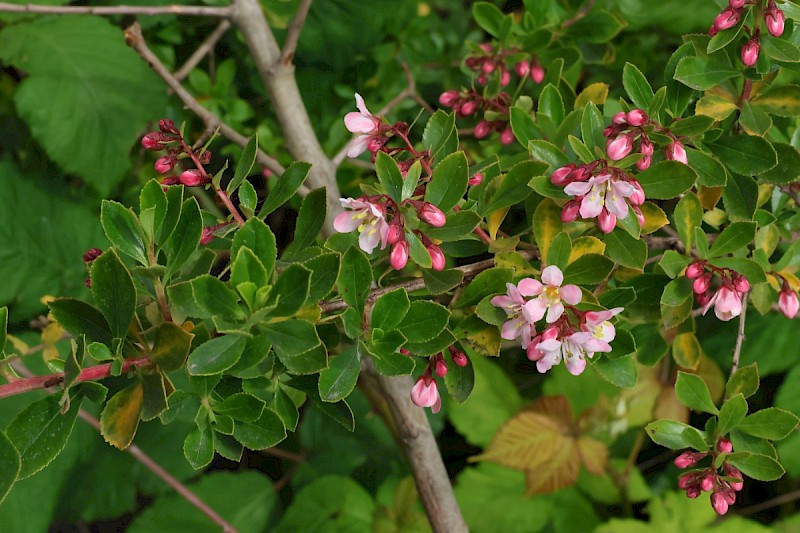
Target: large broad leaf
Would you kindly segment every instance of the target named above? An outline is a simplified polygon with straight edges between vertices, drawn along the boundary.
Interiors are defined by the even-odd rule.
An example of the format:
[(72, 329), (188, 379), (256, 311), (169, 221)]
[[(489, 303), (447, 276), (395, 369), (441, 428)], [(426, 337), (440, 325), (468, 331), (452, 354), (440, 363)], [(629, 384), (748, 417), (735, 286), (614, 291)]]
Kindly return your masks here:
[(78, 296), (87, 292), (84, 286), (87, 271), (79, 256), (90, 247), (102, 247), (107, 243), (96, 217), (89, 208), (67, 199), (63, 192), (53, 188), (40, 189), (10, 164), (3, 161), (0, 165), (0, 186), (4, 192), (0, 196), (0, 254), (0, 304), (13, 306), (13, 314), (19, 321), (44, 308), (38, 299), (44, 294), (69, 295)]
[(327, 476), (315, 480), (300, 490), (283, 517), (276, 531), (319, 531), (328, 529), (332, 531), (371, 531), (375, 505), (369, 493), (360, 485), (350, 478), (339, 476)]
[(157, 111), (164, 107), (166, 95), (162, 83), (136, 54), (125, 45), (122, 32), (108, 21), (92, 17), (67, 17), (36, 20), (7, 27), (0, 34), (0, 58), (8, 64), (12, 64), (29, 75), (18, 88), (15, 97), (17, 109), (47, 153), (67, 171), (79, 173), (105, 196), (125, 176), (130, 164), (128, 153), (138, 134)]

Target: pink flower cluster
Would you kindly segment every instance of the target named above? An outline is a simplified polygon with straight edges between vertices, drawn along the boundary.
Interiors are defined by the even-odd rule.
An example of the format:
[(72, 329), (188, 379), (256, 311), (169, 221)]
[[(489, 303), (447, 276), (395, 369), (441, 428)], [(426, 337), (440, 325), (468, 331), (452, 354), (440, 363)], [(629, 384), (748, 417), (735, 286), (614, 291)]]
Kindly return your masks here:
[(589, 164), (581, 165), (570, 164), (555, 170), (550, 177), (553, 185), (564, 186), (564, 192), (574, 198), (566, 203), (562, 209), (561, 220), (566, 223), (576, 220), (579, 214), (582, 219), (597, 218), (600, 230), (605, 233), (612, 232), (618, 220), (627, 217), (630, 209), (635, 213), (641, 226), (646, 222), (640, 207), (645, 200), (644, 192), (639, 182), (621, 169), (607, 165), (604, 160), (597, 160)]
[[(563, 285), (563, 274), (558, 267), (551, 265), (542, 270), (541, 282), (532, 278), (525, 278), (516, 285), (507, 284), (507, 294), (493, 297), (491, 303), (505, 312), (508, 319), (501, 328), (501, 338), (508, 340), (518, 340), (522, 348), (526, 350), (528, 359), (537, 363), (537, 370), (543, 374), (563, 360), (569, 372), (577, 376), (586, 368), (586, 358), (592, 358), (596, 352), (611, 352), (610, 342), (615, 338), (615, 329), (608, 319), (621, 312), (622, 308), (596, 312), (582, 312), (574, 308), (582, 299), (581, 289), (575, 285)], [(546, 325), (543, 333), (537, 334), (536, 323), (544, 318)]]
[[(448, 365), (442, 352), (430, 357), (425, 371), (417, 380), (410, 393), (412, 402), (419, 407), (430, 407), (434, 414), (439, 412), (441, 408), (441, 399), (436, 380), (433, 376), (433, 373), (442, 378), (448, 374)], [(465, 353), (450, 345), (449, 350), (452, 362), (459, 367), (464, 367), (469, 363)], [(412, 355), (405, 350), (401, 349), (401, 353)]]
[[(511, 76), (508, 61), (510, 57), (519, 57), (521, 50), (514, 48), (506, 49), (496, 48), (490, 43), (481, 43), (479, 47), (479, 51), (465, 59), (465, 66), (472, 71), (477, 74), (477, 84), (486, 85), (489, 81), (491, 75), (498, 74), (502, 88), (508, 86), (511, 80)], [(535, 83), (541, 84), (546, 73), (534, 54), (525, 59), (517, 61), (513, 69), (522, 80), (529, 76)]]
[(481, 119), (476, 125), (473, 131), (474, 137), (478, 139), (486, 138), (490, 133), (495, 132), (499, 133), (501, 143), (507, 145), (513, 143), (515, 138), (511, 128), (508, 116), (511, 99), (507, 92), (501, 92), (495, 97), (487, 99), (473, 89), (461, 91), (449, 90), (441, 94), (438, 101), (442, 106), (452, 108), (459, 117), (469, 117), (477, 115), (483, 115), (486, 111), (490, 111), (497, 117), (492, 120)]
[(387, 135), (390, 131), (391, 127), (383, 123), (380, 117), (374, 115), (368, 110), (362, 97), (357, 92), (355, 96), (358, 112), (350, 112), (346, 114), (344, 120), (346, 128), (351, 132), (358, 135), (350, 144), (347, 152), (347, 156), (353, 158), (357, 157), (368, 149), (373, 155), (384, 146), (388, 139)]
[[(727, 321), (740, 315), (742, 311), (742, 296), (750, 290), (750, 285), (746, 277), (730, 269), (714, 267), (705, 261), (698, 261), (689, 265), (686, 269), (685, 274), (688, 279), (693, 280), (692, 288), (695, 295), (695, 300), (702, 308), (703, 316), (713, 306), (718, 319)], [(720, 283), (712, 295), (711, 285), (715, 275), (719, 277)]]
[[(150, 132), (143, 137), (141, 143), (145, 149), (156, 152), (167, 149), (167, 154), (158, 158), (153, 166), (159, 174), (165, 175), (161, 182), (164, 186), (180, 184), (189, 187), (208, 184), (211, 180), (201, 165), (209, 164), (211, 157), (211, 152), (207, 150), (198, 150), (192, 151), (186, 143), (181, 133), (172, 120), (162, 118), (159, 122), (159, 131)], [(182, 170), (178, 166), (179, 160), (188, 157), (193, 161), (197, 168)], [(169, 174), (177, 168), (174, 174)]]
[(732, 444), (728, 439), (720, 438), (717, 443), (716, 451), (709, 452), (685, 452), (678, 456), (674, 461), (675, 466), (681, 469), (694, 467), (698, 462), (710, 454), (712, 458), (712, 465), (706, 468), (692, 471), (681, 475), (678, 482), (678, 487), (685, 491), (688, 498), (695, 499), (703, 492), (711, 492), (710, 498), (711, 504), (716, 513), (720, 515), (726, 514), (730, 506), (736, 502), (736, 493), (743, 489), (743, 475), (735, 466), (723, 461), (721, 467), (723, 474), (719, 475), (719, 470), (713, 466), (718, 454), (730, 454), (733, 450)]
[[(729, 0), (729, 4), (715, 19), (708, 32), (712, 37), (721, 31), (734, 27), (742, 20), (747, 0)], [(785, 26), (785, 17), (783, 11), (778, 8), (774, 0), (768, 0), (766, 8), (763, 13), (767, 31), (774, 37), (779, 37), (783, 34)], [(750, 36), (741, 49), (741, 62), (749, 68), (755, 65), (760, 54), (760, 30), (757, 26), (752, 30), (747, 26), (745, 30)]]
[(665, 148), (665, 156), (667, 160), (673, 160), (688, 164), (687, 156), (683, 145), (677, 138), (651, 119), (643, 110), (636, 108), (626, 112), (619, 112), (612, 119), (611, 125), (605, 128), (604, 135), (607, 139), (606, 150), (609, 159), (613, 161), (621, 160), (633, 152), (638, 141), (638, 151), (643, 157), (637, 161), (636, 166), (641, 171), (646, 170), (651, 165), (654, 146), (647, 134), (647, 127), (658, 129), (670, 136), (672, 140)]

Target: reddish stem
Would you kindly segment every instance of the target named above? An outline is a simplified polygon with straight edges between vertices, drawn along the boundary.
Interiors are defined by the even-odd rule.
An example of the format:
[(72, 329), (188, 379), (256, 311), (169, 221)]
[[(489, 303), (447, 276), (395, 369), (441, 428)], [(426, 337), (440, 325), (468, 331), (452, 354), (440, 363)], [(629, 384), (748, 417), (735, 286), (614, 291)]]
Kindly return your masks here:
[[(239, 226), (245, 225), (245, 221), (239, 213), (228, 196), (226, 192), (215, 187), (212, 180), (212, 187), (214, 188), (215, 192), (232, 215)], [(204, 179), (210, 179), (202, 164), (197, 157), (192, 149), (186, 144), (185, 140), (181, 136), (180, 142), (184, 150), (191, 159), (197, 168), (201, 173)]]

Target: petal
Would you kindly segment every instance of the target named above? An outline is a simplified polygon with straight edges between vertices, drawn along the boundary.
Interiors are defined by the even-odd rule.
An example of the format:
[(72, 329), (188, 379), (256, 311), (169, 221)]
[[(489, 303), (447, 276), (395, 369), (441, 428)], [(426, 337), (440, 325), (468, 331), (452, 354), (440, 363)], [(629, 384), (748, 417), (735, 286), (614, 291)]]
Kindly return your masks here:
[(581, 202), (580, 210), (579, 211), (582, 218), (594, 218), (598, 216), (602, 210), (603, 206), (603, 201), (600, 195), (595, 192), (593, 192), (583, 198)]
[(357, 105), (357, 109), (361, 112), (360, 113), (366, 116), (371, 116), (371, 114), (367, 108), (363, 99), (359, 93), (355, 93), (355, 97)]
[(557, 351), (548, 353), (537, 362), (537, 370), (541, 373), (545, 373), (549, 370), (555, 365), (559, 364), (561, 358), (560, 351)]
[(501, 328), (501, 338), (508, 340), (512, 340), (516, 339), (519, 328), (522, 324), (522, 321), (517, 318), (505, 322)]
[(375, 128), (375, 123), (372, 118), (357, 112), (350, 112), (345, 115), (344, 120), (345, 125), (348, 130), (353, 133), (371, 133)]
[(525, 349), (529, 346), (532, 340), (532, 336), (531, 333), (532, 329), (529, 323), (525, 322), (519, 330), (518, 332), (518, 336), (520, 339), (522, 348)]
[(629, 208), (625, 198), (610, 191), (606, 196), (606, 208), (619, 219), (623, 219), (627, 217)]
[(573, 284), (569, 284), (564, 286), (559, 289), (559, 294), (560, 298), (564, 300), (568, 305), (577, 305), (581, 301), (582, 297), (582, 293), (579, 287)]
[(602, 352), (607, 353), (612, 351), (612, 347), (606, 342), (600, 339), (592, 338), (583, 345), (584, 349), (588, 352)]
[(500, 295), (493, 297), (490, 301), (490, 303), (495, 306), (503, 309), (507, 312), (513, 312), (513, 308), (516, 306), (516, 302), (508, 296), (504, 295)]
[(516, 304), (521, 305), (525, 303), (524, 299), (523, 299), (518, 290), (517, 287), (510, 283), (506, 284), (508, 294), (511, 299), (515, 301)]
[(579, 355), (575, 355), (566, 357), (565, 364), (567, 368), (571, 375), (577, 376), (583, 373), (586, 367), (586, 362), (585, 358)]
[(384, 219), (380, 219), (378, 226), (379, 233), (380, 235), (381, 249), (385, 249), (387, 245), (387, 239), (389, 230), (389, 226)]
[(551, 352), (560, 350), (562, 343), (561, 341), (554, 339), (548, 339), (540, 342), (537, 346), (538, 349), (543, 352)]
[(351, 158), (358, 157), (362, 153), (367, 150), (368, 145), (370, 137), (366, 135), (362, 135), (353, 140), (347, 152), (347, 156)]
[(707, 312), (716, 301), (718, 297), (719, 293), (717, 291), (706, 304), (702, 309), (702, 315), (705, 315)]
[(574, 182), (567, 185), (564, 189), (564, 193), (573, 196), (581, 196), (587, 194), (591, 188), (592, 184), (588, 182)]
[(517, 286), (519, 295), (520, 294), (523, 296), (538, 296), (543, 290), (543, 286), (541, 282), (532, 278), (525, 278), (519, 282)]
[(437, 394), (436, 402), (431, 406), (431, 412), (434, 414), (438, 413), (441, 409), (441, 396)]
[(528, 322), (535, 323), (543, 317), (547, 309), (546, 302), (540, 298), (536, 298), (526, 303), (522, 308), (523, 315)]
[(560, 287), (563, 281), (563, 273), (556, 265), (552, 265), (547, 267), (543, 270), (541, 275), (542, 281), (545, 285)]
[(631, 196), (636, 190), (634, 186), (629, 183), (625, 181), (619, 180), (614, 180), (611, 185), (612, 191), (616, 194), (620, 196), (627, 197)]
[(345, 233), (353, 231), (359, 227), (361, 220), (355, 218), (358, 213), (356, 212), (344, 212), (337, 215), (334, 220), (334, 229), (339, 232)]
[(554, 322), (560, 318), (564, 311), (564, 305), (559, 301), (555, 302), (557, 303), (552, 303), (549, 307), (547, 311), (546, 322), (550, 324)]
[(360, 233), (359, 240), (359, 246), (366, 254), (371, 254), (374, 249), (380, 241), (380, 236), (377, 230), (376, 231), (373, 227), (369, 227)]

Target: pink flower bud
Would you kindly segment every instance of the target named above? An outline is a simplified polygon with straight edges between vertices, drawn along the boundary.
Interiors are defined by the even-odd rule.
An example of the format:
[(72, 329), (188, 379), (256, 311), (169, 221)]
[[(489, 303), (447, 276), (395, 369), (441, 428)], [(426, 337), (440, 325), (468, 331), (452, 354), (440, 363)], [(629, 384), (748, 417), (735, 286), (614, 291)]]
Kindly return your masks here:
[(505, 87), (509, 85), (511, 78), (510, 72), (504, 69), (501, 69), (501, 76), (500, 83), (502, 87)]
[(161, 185), (164, 186), (168, 186), (175, 185), (180, 183), (180, 180), (178, 176), (172, 175), (171, 176), (167, 176), (162, 179), (161, 181)]
[(576, 200), (571, 200), (565, 204), (562, 210), (560, 218), (563, 223), (568, 223), (572, 222), (576, 220), (578, 216), (580, 208), (580, 202)]
[(446, 363), (440, 352), (436, 357), (435, 366), (435, 370), (436, 374), (440, 377), (445, 377), (448, 372), (448, 368)]
[(697, 482), (696, 474), (690, 472), (683, 475), (679, 477), (678, 484), (678, 488), (685, 490), (690, 488), (696, 486)]
[(459, 99), (459, 93), (454, 90), (450, 90), (442, 93), (439, 98), (439, 103), (443, 106), (448, 107), (452, 107), (455, 102)]
[(700, 482), (700, 487), (702, 491), (707, 492), (711, 491), (714, 487), (716, 479), (716, 473), (712, 471), (703, 477)]
[(435, 227), (443, 227), (446, 223), (446, 218), (444, 213), (437, 207), (429, 202), (424, 202), (418, 212), (419, 216), (421, 220)]
[(183, 185), (191, 187), (199, 185), (203, 180), (199, 170), (193, 169), (184, 171), (180, 175), (180, 181)]
[(154, 167), (157, 172), (161, 174), (165, 174), (171, 171), (175, 166), (177, 162), (175, 158), (170, 156), (163, 156), (156, 160)]
[(174, 138), (159, 131), (160, 132), (152, 132), (143, 136), (141, 143), (146, 150), (159, 151), (165, 148), (164, 143), (174, 140)]
[(489, 74), (495, 71), (496, 66), (489, 60), (487, 60), (482, 63), (481, 69), (484, 73)]
[(740, 21), (740, 11), (729, 7), (723, 10), (715, 19), (714, 26), (720, 31), (733, 27)]
[(633, 205), (629, 206), (634, 213), (637, 218), (640, 227), (644, 227), (646, 223), (646, 220), (642, 211), (639, 206)]
[(730, 454), (733, 450), (733, 446), (730, 440), (724, 438), (720, 438), (717, 443), (717, 450), (722, 453)]
[(701, 490), (697, 487), (690, 487), (686, 489), (686, 493), (687, 497), (691, 499), (695, 499), (701, 494)]
[(627, 114), (624, 112), (617, 112), (612, 118), (612, 123), (615, 124), (619, 125), (623, 125), (627, 124)]
[(543, 82), (545, 75), (545, 71), (543, 67), (537, 62), (532, 65), (530, 74), (532, 79), (536, 84), (540, 84)]
[(488, 53), (492, 53), (493, 51), (493, 47), (491, 43), (481, 43), (479, 46), (484, 52)]
[(474, 137), (478, 139), (482, 139), (486, 137), (490, 133), (491, 129), (489, 122), (485, 120), (481, 120), (475, 127), (473, 133)]
[(408, 350), (404, 348), (401, 348), (397, 351), (403, 355), (408, 356), (412, 356), (413, 354)]
[(689, 468), (697, 464), (698, 460), (704, 457), (707, 454), (700, 453), (688, 452), (684, 452), (674, 459), (674, 463), (677, 468), (684, 469)]
[(475, 101), (471, 100), (464, 103), (458, 110), (458, 114), (462, 116), (468, 116), (472, 115), (477, 111), (478, 105)]
[(712, 297), (710, 290), (702, 293), (695, 293), (695, 301), (699, 306), (704, 306), (709, 303)]
[(457, 366), (461, 367), (465, 367), (468, 363), (468, 358), (464, 352), (457, 349), (452, 346), (449, 347), (453, 361)]
[(713, 508), (718, 515), (724, 515), (727, 513), (729, 505), (723, 495), (717, 492), (711, 494), (711, 503)]
[(685, 149), (681, 142), (675, 141), (666, 146), (665, 151), (666, 159), (678, 161), (688, 165), (688, 159), (686, 154)]
[(488, 81), (488, 77), (484, 74), (482, 74), (478, 76), (477, 79), (478, 84), (483, 85), (485, 85)]
[(180, 132), (173, 121), (169, 119), (160, 119), (159, 122), (159, 128), (161, 132), (174, 135), (180, 135)]
[(768, 9), (765, 13), (765, 20), (768, 31), (773, 37), (779, 37), (783, 34), (785, 25), (784, 12), (773, 5), (774, 8)]
[(201, 164), (206, 164), (210, 163), (212, 154), (210, 150), (205, 150), (201, 151), (196, 151), (195, 154)]
[(646, 155), (637, 161), (636, 164), (637, 169), (641, 171), (647, 170), (651, 164), (652, 160), (652, 158), (650, 155)]
[(652, 142), (647, 137), (643, 136), (640, 141), (639, 150), (643, 155), (647, 156), (651, 156), (654, 151), (654, 146)]
[(744, 6), (746, 2), (746, 0), (729, 0), (729, 5), (731, 8), (738, 9)]
[(390, 224), (387, 232), (386, 241), (388, 245), (393, 245), (402, 239), (404, 235), (403, 228), (398, 224)]
[(616, 130), (614, 127), (610, 126), (604, 129), (603, 134), (605, 138), (611, 137), (614, 133), (615, 135)]
[(647, 123), (649, 119), (647, 115), (643, 110), (639, 109), (633, 109), (626, 114), (626, 119), (628, 124), (635, 127), (639, 127)]
[(797, 295), (789, 286), (785, 281), (778, 297), (778, 307), (781, 313), (783, 313), (787, 318), (792, 319), (796, 316), (800, 307), (800, 302)]
[(441, 405), (441, 401), (436, 382), (428, 373), (419, 377), (416, 383), (412, 388), (411, 393), (412, 402), (419, 407), (432, 407), (432, 412), (437, 413), (440, 409)]
[(711, 37), (714, 37), (719, 31), (716, 26), (712, 23), (708, 31), (708, 35)]
[(698, 278), (704, 274), (705, 270), (705, 262), (699, 261), (691, 264), (686, 268), (685, 275), (688, 279), (693, 280)]
[(376, 154), (384, 145), (388, 139), (381, 137), (371, 137), (367, 144), (367, 150), (371, 153)]
[(523, 60), (516, 63), (515, 68), (517, 75), (521, 78), (526, 77), (530, 72), (530, 64), (526, 61)]
[(692, 287), (694, 293), (699, 294), (705, 293), (709, 289), (710, 283), (712, 277), (712, 273), (708, 272), (699, 277), (694, 280)]
[(432, 266), (431, 268), (436, 271), (440, 271), (444, 270), (446, 263), (446, 259), (440, 247), (434, 244), (431, 244), (426, 248), (431, 258)]
[(607, 143), (607, 151), (608, 157), (612, 160), (617, 161), (622, 159), (631, 153), (633, 146), (633, 136), (629, 134), (625, 134), (619, 136), (615, 139)]
[(750, 290), (750, 286), (749, 282), (746, 277), (740, 274), (735, 274), (733, 277), (733, 283), (735, 288), (738, 292), (742, 293), (746, 292)]
[(588, 166), (579, 166), (573, 171), (569, 177), (569, 181), (584, 181), (592, 177), (592, 169), (588, 168)]
[(204, 227), (201, 234), (200, 243), (202, 245), (206, 245), (213, 241), (215, 237), (214, 232), (216, 227)]
[(515, 137), (513, 131), (509, 126), (500, 134), (500, 142), (505, 145), (510, 145), (515, 141)]
[(611, 233), (615, 228), (617, 219), (615, 215), (611, 213), (604, 207), (598, 217), (598, 226), (601, 231), (606, 234)]
[(573, 172), (577, 165), (572, 164), (568, 164), (555, 170), (551, 175), (551, 183), (561, 186), (566, 184), (570, 181), (569, 177)]
[(758, 37), (756, 36), (746, 42), (741, 51), (741, 59), (744, 65), (751, 67), (755, 65), (758, 59), (760, 51), (760, 47)]
[(642, 205), (645, 200), (645, 194), (638, 180), (633, 179), (628, 182), (634, 188), (634, 192), (630, 195), (628, 199), (631, 205), (638, 206)]
[(401, 270), (407, 265), (409, 254), (409, 246), (407, 241), (401, 240), (392, 245), (390, 256), (390, 265), (396, 270)]
[(727, 463), (723, 464), (724, 471), (726, 476), (731, 477), (736, 479), (738, 481), (729, 481), (728, 483), (731, 488), (735, 491), (741, 491), (743, 487), (743, 477), (741, 472), (735, 467)]
[(90, 263), (102, 255), (103, 251), (98, 248), (91, 248), (84, 253), (82, 257), (85, 263)]
[(476, 173), (469, 179), (468, 184), (470, 186), (476, 186), (483, 182), (483, 177), (482, 173)]

